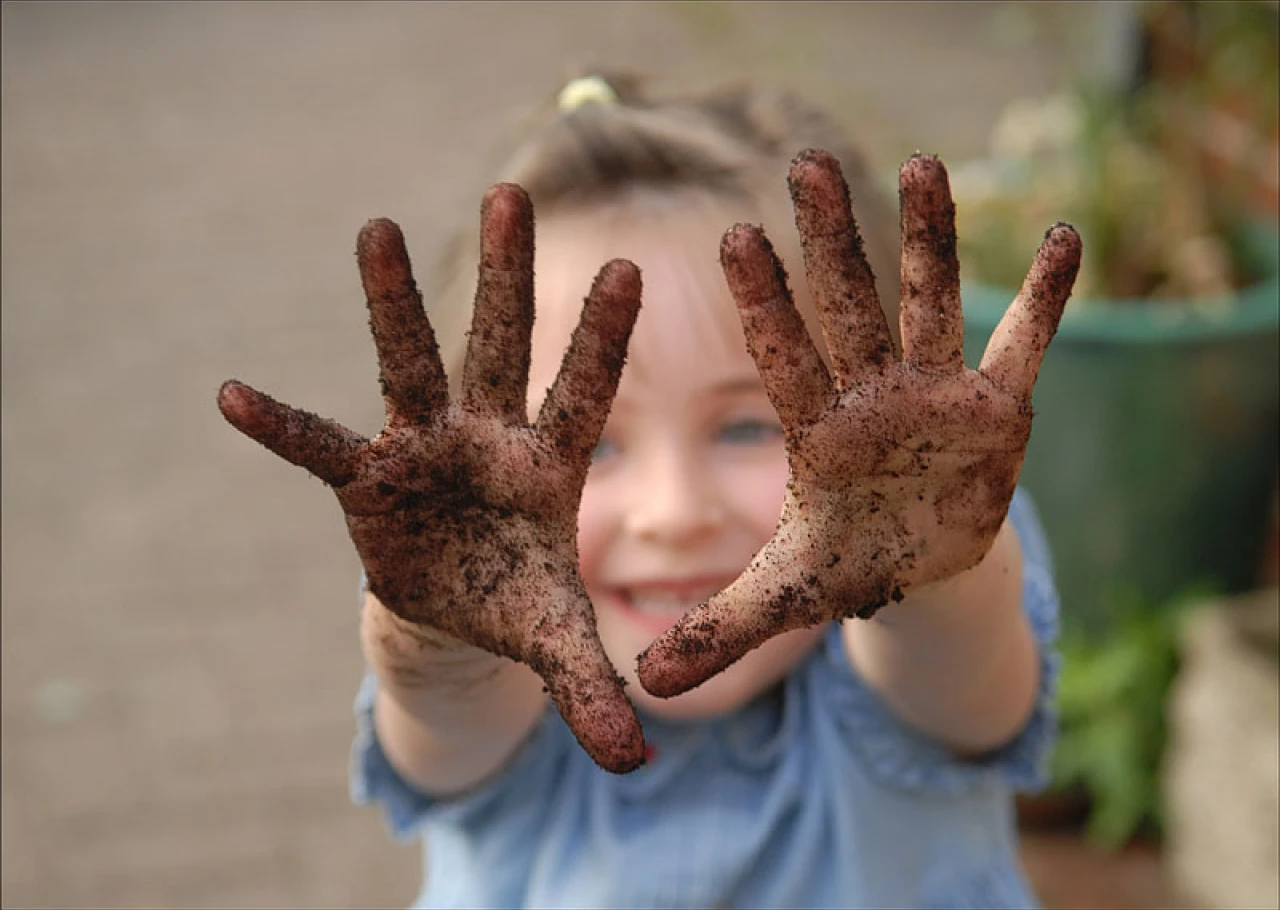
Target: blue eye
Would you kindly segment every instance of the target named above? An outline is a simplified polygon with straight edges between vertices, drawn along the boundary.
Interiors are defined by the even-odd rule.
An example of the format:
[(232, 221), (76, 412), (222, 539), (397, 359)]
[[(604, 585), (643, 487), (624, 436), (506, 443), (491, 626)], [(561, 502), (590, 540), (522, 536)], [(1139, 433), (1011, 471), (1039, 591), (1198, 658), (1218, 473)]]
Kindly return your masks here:
[(781, 428), (776, 422), (757, 419), (742, 419), (725, 424), (718, 433), (718, 440), (733, 445), (756, 445), (770, 442), (780, 437), (782, 433)]
[(593, 451), (591, 458), (592, 462), (598, 462), (612, 455), (617, 453), (618, 449), (617, 445), (607, 438), (602, 437), (598, 442)]

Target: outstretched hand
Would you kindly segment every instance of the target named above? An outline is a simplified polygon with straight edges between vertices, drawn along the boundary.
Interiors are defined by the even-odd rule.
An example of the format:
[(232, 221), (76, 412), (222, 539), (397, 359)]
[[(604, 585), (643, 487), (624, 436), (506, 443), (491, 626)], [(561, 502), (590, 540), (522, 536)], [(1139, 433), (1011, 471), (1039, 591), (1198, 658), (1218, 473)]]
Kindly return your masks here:
[(776, 634), (837, 619), (868, 616), (912, 588), (949, 577), (981, 562), (1005, 519), (1030, 434), (1032, 389), (1043, 355), (1056, 330), (1079, 266), (1081, 243), (1073, 227), (1061, 223), (1049, 229), (1022, 288), (996, 329), (977, 371), (964, 367), (959, 272), (952, 201), (945, 170), (938, 159), (916, 155), (900, 169), (902, 359), (898, 361), (851, 210), (848, 190), (834, 157), (814, 150), (797, 156), (788, 176), (809, 286), (817, 306), (832, 369), (823, 362), (791, 300), (783, 269), (760, 229), (739, 224), (724, 236), (720, 258), (745, 330), (747, 343), (784, 429), (791, 473), (781, 519), (775, 534), (732, 585), (689, 613), (639, 657), (639, 681), (652, 694), (666, 698), (694, 688)]
[(609, 771), (628, 771), (643, 762), (643, 738), (634, 710), (598, 639), (591, 605), (578, 572), (576, 544), (577, 508), (591, 458), (613, 400), (640, 299), (640, 272), (623, 259), (606, 263), (596, 278), (557, 378), (532, 427), (525, 418), (533, 306), (533, 211), (522, 189), (501, 184), (488, 191), (482, 208), (480, 281), (459, 399), (451, 401), (435, 338), (414, 281), (400, 229), (388, 220), (371, 221), (359, 233), (357, 255), (370, 315), (387, 415), (384, 430), (371, 440), (331, 421), (293, 408), (233, 380), (219, 390), (218, 404), (227, 421), (284, 459), (310, 471), (335, 490), (373, 593), (395, 615), (466, 643), (524, 663), (538, 673), (566, 722), (594, 760)]

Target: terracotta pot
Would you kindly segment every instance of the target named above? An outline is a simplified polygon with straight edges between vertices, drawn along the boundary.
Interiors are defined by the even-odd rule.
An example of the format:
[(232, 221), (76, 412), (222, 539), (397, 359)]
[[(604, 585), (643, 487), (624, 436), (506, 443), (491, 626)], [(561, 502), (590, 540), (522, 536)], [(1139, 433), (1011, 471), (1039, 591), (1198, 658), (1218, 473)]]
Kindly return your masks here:
[(1087, 792), (1079, 787), (1061, 789), (1050, 789), (1037, 794), (1018, 794), (1016, 798), (1017, 822), (1022, 829), (1040, 831), (1069, 829), (1074, 831), (1081, 829), (1089, 814), (1090, 800)]

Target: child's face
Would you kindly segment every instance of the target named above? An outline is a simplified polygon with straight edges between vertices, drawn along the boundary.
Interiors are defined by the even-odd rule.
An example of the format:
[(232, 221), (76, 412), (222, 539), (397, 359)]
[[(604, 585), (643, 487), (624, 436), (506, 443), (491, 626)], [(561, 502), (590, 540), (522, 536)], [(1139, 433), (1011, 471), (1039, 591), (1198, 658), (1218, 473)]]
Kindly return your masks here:
[(536, 301), (530, 388), (530, 414), (535, 414), (554, 377), (596, 269), (611, 257), (631, 258), (643, 271), (643, 301), (618, 391), (583, 492), (578, 539), (581, 572), (594, 605), (600, 638), (637, 704), (654, 715), (675, 718), (703, 717), (735, 709), (772, 685), (813, 648), (822, 631), (804, 630), (777, 637), (699, 688), (674, 699), (655, 699), (637, 683), (636, 656), (692, 607), (731, 583), (773, 533), (781, 510), (788, 471), (779, 423), (746, 347), (737, 313), (718, 265), (719, 237), (732, 221), (719, 213), (672, 200), (653, 200), (586, 214), (561, 214), (537, 224)]

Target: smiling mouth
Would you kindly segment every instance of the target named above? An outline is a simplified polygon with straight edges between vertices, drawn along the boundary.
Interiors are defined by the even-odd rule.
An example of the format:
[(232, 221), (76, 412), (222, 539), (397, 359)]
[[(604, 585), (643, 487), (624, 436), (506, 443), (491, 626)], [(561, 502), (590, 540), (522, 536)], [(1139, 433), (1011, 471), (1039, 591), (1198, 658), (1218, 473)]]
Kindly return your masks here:
[(704, 603), (728, 585), (727, 580), (692, 584), (650, 584), (614, 589), (612, 593), (616, 603), (623, 612), (648, 629), (660, 633), (672, 627), (692, 609)]

